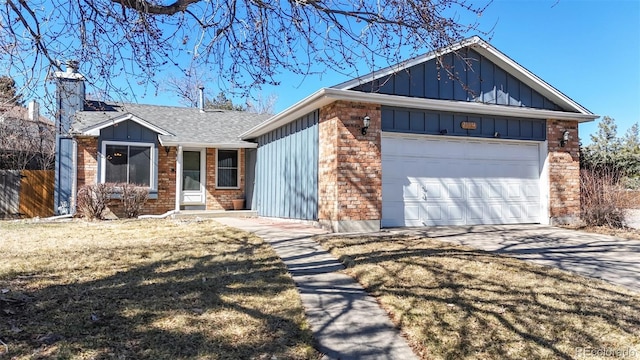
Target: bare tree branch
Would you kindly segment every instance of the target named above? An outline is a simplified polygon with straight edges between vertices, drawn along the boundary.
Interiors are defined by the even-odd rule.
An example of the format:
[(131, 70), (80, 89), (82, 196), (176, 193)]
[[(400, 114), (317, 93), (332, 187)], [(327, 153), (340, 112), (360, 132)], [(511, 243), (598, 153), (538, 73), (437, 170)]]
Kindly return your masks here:
[[(191, 68), (207, 69), (210, 76), (218, 81), (218, 88), (236, 91), (245, 96), (252, 90), (266, 84), (279, 85), (281, 73), (290, 73), (304, 76), (330, 71), (352, 76), (394, 63), (404, 58), (448, 45), (472, 34), (480, 33), (478, 19), (491, 0), (476, 0), (480, 5), (474, 5), (468, 0), (292, 0), (274, 3), (261, 0), (178, 0), (170, 2), (151, 0), (8, 0), (0, 8), (0, 64), (19, 82), (33, 87), (42, 86), (42, 72), (48, 69), (59, 69), (59, 64), (68, 59), (79, 60), (81, 71), (98, 91), (134, 101), (140, 94), (131, 91), (141, 85), (146, 91), (157, 91), (167, 73), (188, 73)], [(362, 70), (363, 60), (368, 68)]]

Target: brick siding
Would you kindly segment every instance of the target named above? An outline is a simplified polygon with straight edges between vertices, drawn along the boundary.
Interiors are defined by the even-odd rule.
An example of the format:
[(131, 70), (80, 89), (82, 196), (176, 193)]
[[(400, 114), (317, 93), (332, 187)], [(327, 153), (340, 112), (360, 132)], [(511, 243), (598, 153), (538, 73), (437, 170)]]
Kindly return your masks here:
[[(318, 216), (319, 220), (381, 220), (381, 212), (381, 113), (379, 105), (341, 101), (337, 101), (320, 109), (319, 136), (319, 187)], [(360, 134), (364, 116), (370, 116), (371, 123), (366, 135)]]
[[(577, 121), (569, 121), (547, 120), (548, 158), (549, 182), (549, 210), (552, 223), (571, 223), (577, 221), (580, 216), (580, 178), (578, 126)], [(569, 140), (563, 148), (561, 145), (561, 140), (565, 130), (569, 132)]]
[[(176, 183), (176, 147), (170, 147), (168, 154), (161, 146), (158, 151), (158, 178), (157, 199), (149, 199), (143, 209), (142, 214), (160, 214), (175, 209)], [(233, 210), (232, 200), (244, 196), (245, 172), (245, 149), (239, 149), (240, 183), (240, 189), (216, 189), (216, 149), (209, 147), (206, 151), (206, 210)], [(76, 137), (78, 155), (77, 170), (77, 188), (98, 183), (98, 139), (94, 137)], [(119, 201), (110, 201), (109, 207), (116, 215), (120, 214), (120, 208)]]

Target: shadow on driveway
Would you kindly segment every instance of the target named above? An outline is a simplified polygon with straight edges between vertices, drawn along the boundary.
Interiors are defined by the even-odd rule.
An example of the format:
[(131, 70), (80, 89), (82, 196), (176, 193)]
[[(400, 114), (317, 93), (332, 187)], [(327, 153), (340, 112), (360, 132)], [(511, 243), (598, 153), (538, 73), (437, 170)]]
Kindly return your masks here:
[(621, 285), (633, 291), (640, 292), (640, 241), (623, 239), (606, 235), (596, 234), (541, 225), (480, 225), (476, 226), (451, 226), (403, 229), (389, 229), (389, 233), (404, 233), (424, 236), (447, 242), (464, 245), (483, 250), (511, 256), (520, 259), (577, 273), (582, 275), (605, 280), (614, 284)]

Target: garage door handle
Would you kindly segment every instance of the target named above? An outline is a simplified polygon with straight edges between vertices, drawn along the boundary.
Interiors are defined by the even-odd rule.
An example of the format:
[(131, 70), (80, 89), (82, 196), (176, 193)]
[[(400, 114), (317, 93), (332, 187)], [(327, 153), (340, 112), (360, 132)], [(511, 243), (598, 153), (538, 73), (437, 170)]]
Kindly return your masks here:
[(425, 200), (427, 200), (427, 196), (425, 195), (423, 195), (422, 199)]
[(422, 186), (422, 190), (425, 194), (427, 191), (427, 190), (425, 186)]

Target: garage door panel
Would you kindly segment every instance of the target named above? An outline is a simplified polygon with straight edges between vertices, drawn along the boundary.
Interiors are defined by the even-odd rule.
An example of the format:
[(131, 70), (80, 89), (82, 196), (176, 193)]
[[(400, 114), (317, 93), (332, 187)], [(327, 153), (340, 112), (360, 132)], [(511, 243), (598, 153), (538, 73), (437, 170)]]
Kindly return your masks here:
[(447, 185), (447, 194), (449, 199), (463, 199), (464, 197), (464, 184), (462, 183), (457, 183), (449, 182)]
[(540, 222), (540, 212), (538, 144), (500, 140), (488, 141), (450, 138), (436, 139), (406, 139), (382, 135), (383, 226), (413, 226), (436, 225), (521, 223)]

